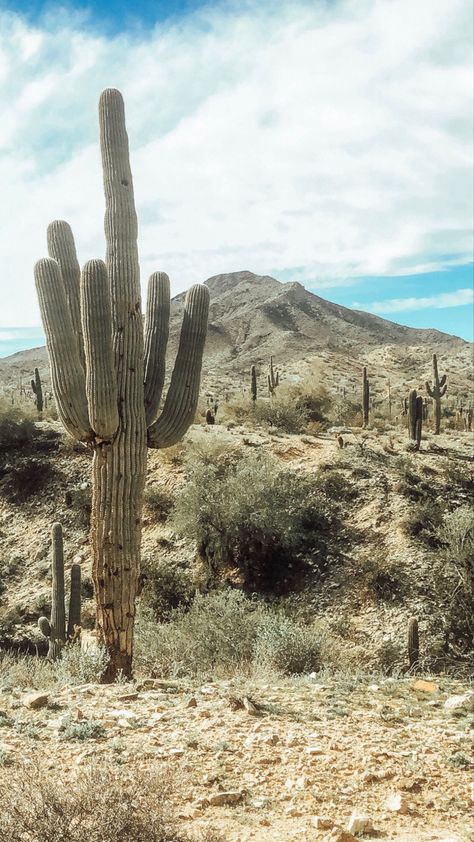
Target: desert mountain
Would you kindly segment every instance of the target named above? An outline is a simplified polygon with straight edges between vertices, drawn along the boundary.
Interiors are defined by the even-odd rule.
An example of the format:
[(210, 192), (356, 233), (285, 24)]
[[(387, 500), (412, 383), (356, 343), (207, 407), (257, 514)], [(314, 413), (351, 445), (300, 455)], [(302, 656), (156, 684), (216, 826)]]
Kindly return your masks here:
[[(402, 326), (376, 316), (332, 303), (310, 292), (297, 282), (282, 283), (268, 275), (260, 276), (248, 271), (215, 275), (205, 282), (210, 291), (211, 301), (208, 335), (203, 368), (203, 387), (215, 393), (222, 389), (223, 380), (235, 385), (247, 377), (250, 364), (260, 365), (262, 373), (272, 354), (282, 374), (294, 379), (310, 371), (324, 374), (328, 388), (344, 385), (355, 389), (359, 381), (361, 365), (368, 365), (372, 377), (382, 376), (391, 378), (392, 386), (421, 386), (430, 374), (431, 354), (437, 351), (443, 370), (449, 373), (452, 394), (467, 394), (471, 372), (471, 346), (463, 340), (433, 329), (416, 329)], [(38, 366), (45, 380), (50, 379), (45, 347), (17, 353), (0, 361), (0, 383), (12, 386), (24, 377), (28, 383), (34, 366)], [(169, 355), (171, 363), (176, 348), (185, 296), (183, 292), (173, 299)]]

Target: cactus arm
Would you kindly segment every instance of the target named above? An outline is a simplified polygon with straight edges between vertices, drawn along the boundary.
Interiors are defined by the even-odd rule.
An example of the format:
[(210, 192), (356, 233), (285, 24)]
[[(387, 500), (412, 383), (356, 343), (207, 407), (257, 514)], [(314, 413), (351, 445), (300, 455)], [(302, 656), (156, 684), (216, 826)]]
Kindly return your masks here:
[(91, 260), (85, 264), (81, 278), (81, 318), (84, 341), (86, 377), (85, 386), (90, 424), (96, 435), (102, 439), (110, 439), (115, 433), (119, 424), (119, 417), (117, 403), (117, 391), (113, 358), (111, 313), (107, 272), (105, 265), (101, 260)]
[(84, 442), (92, 439), (93, 434), (89, 423), (85, 387), (85, 376), (81, 363), (77, 343), (74, 338), (70, 313), (59, 266), (55, 260), (47, 258), (39, 261), (35, 267), (35, 278), (41, 314), (45, 332), (51, 368), (53, 390), (59, 414), (65, 427), (72, 436)]
[(32, 379), (30, 382), (33, 393), (36, 395), (36, 388), (35, 381)]
[(76, 627), (81, 627), (81, 568), (79, 564), (72, 564), (71, 569), (70, 596), (67, 631), (67, 637), (70, 641), (74, 636)]
[(158, 419), (148, 430), (148, 445), (153, 448), (162, 448), (171, 446), (183, 436), (194, 419), (198, 401), (202, 360), (206, 335), (209, 304), (209, 292), (206, 286), (197, 284), (187, 292), (185, 303), (179, 346), (169, 388), (162, 413)]
[(48, 252), (49, 256), (57, 261), (60, 267), (71, 318), (72, 326), (76, 338), (82, 365), (84, 365), (83, 345), (80, 308), (80, 269), (77, 257), (73, 234), (71, 228), (67, 222), (60, 220), (55, 220), (48, 226), (47, 233)]
[(434, 392), (430, 385), (428, 381), (426, 381), (425, 386), (426, 386), (426, 390), (428, 394), (431, 398), (433, 398), (435, 397)]
[(447, 388), (447, 384), (445, 384), (439, 391), (439, 397), (442, 398), (446, 394)]
[(165, 361), (169, 332), (170, 302), (170, 284), (168, 275), (163, 272), (156, 272), (149, 278), (145, 326), (144, 369), (145, 391), (144, 395), (147, 427), (151, 425), (157, 418), (165, 377)]
[(447, 376), (448, 375), (444, 374), (439, 381), (439, 387), (441, 388), (446, 384)]

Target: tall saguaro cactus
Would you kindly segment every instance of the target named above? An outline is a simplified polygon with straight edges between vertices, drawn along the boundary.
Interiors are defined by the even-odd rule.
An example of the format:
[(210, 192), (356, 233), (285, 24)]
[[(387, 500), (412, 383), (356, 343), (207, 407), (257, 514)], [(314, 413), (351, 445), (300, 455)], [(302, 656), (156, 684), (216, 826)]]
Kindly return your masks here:
[(434, 400), (434, 434), (438, 435), (440, 433), (441, 411), (441, 399), (446, 393), (447, 387), (446, 380), (447, 378), (445, 374), (439, 379), (437, 360), (436, 354), (433, 354), (432, 362), (433, 366), (433, 386), (431, 386), (427, 380), (426, 383), (426, 388), (428, 395)]
[(35, 396), (35, 404), (38, 414), (41, 415), (43, 410), (43, 396), (41, 380), (38, 368), (36, 367), (34, 370), (34, 379), (31, 380), (31, 387), (33, 392)]
[(136, 595), (139, 583), (142, 504), (147, 447), (162, 448), (173, 445), (182, 437), (193, 420), (197, 404), (210, 296), (207, 287), (197, 284), (187, 292), (178, 351), (162, 413), (158, 415), (164, 379), (170, 305), (169, 279), (165, 273), (155, 272), (149, 280), (145, 329), (142, 321), (137, 242), (137, 223), (122, 95), (115, 89), (104, 90), (99, 105), (100, 136), (106, 209), (105, 216), (106, 261), (90, 260), (80, 274), (71, 230), (66, 222), (53, 222), (48, 229), (49, 258), (39, 261), (34, 270), (51, 366), (53, 387), (59, 415), (65, 427), (75, 438), (87, 442), (94, 449), (91, 537), (99, 639), (107, 648), (111, 659), (107, 676), (111, 680), (120, 672), (131, 675)]
[(257, 380), (256, 369), (255, 365), (251, 365), (251, 393), (252, 401), (255, 403), (257, 399)]

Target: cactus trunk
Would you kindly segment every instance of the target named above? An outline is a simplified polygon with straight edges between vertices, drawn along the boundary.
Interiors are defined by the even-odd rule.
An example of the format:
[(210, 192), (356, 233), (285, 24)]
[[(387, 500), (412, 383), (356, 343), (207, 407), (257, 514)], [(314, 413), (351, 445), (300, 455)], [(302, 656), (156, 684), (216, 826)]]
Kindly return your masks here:
[(52, 529), (52, 543), (53, 549), (52, 572), (52, 598), (48, 657), (52, 659), (57, 659), (60, 655), (61, 651), (66, 639), (65, 606), (64, 569), (63, 540), (62, 527), (60, 523), (54, 523)]
[(72, 233), (66, 222), (54, 222), (50, 227), (48, 241), (51, 259), (41, 260), (34, 269), (51, 365), (53, 388), (60, 418), (73, 437), (89, 442), (94, 451), (91, 537), (98, 637), (108, 650), (110, 661), (105, 679), (113, 680), (120, 671), (129, 677), (132, 669), (134, 620), (140, 570), (141, 517), (147, 447), (166, 448), (180, 440), (194, 419), (198, 397), (209, 304), (208, 288), (196, 284), (186, 296), (179, 348), (163, 410), (157, 419), (164, 374), (170, 300), (169, 279), (163, 272), (154, 273), (150, 280), (144, 341), (141, 307), (136, 218), (122, 95), (117, 90), (107, 89), (100, 98), (99, 112), (105, 200), (106, 265), (97, 259), (87, 263), (78, 282), (78, 266)]
[(362, 403), (363, 413), (363, 428), (367, 428), (369, 421), (369, 415), (370, 393), (369, 381), (367, 375), (367, 369), (365, 366), (363, 369), (363, 399)]
[(434, 407), (433, 419), (434, 423), (434, 434), (437, 435), (440, 433), (441, 417), (441, 399), (446, 393), (447, 387), (446, 380), (447, 378), (445, 373), (440, 379), (438, 372), (437, 358), (436, 354), (433, 354), (432, 362), (433, 368), (433, 385), (431, 386), (427, 380), (426, 385), (426, 389), (429, 396), (433, 399)]
[(414, 666), (418, 663), (419, 657), (419, 639), (418, 622), (416, 618), (410, 618), (408, 626), (408, 655), (410, 668)]

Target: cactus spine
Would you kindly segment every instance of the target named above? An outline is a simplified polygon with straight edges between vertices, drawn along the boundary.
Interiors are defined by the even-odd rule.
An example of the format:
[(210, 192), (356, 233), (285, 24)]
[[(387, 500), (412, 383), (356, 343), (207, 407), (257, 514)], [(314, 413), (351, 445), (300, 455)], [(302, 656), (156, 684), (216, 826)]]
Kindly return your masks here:
[(55, 660), (60, 656), (61, 650), (67, 640), (73, 640), (75, 633), (75, 628), (81, 625), (81, 597), (80, 593), (81, 579), (81, 572), (80, 565), (74, 564), (71, 568), (71, 584), (67, 630), (66, 635), (66, 622), (65, 599), (63, 536), (61, 523), (54, 523), (52, 527), (52, 592), (51, 615), (50, 621), (44, 616), (39, 618), (38, 625), (44, 636), (49, 638), (48, 658)]
[(419, 657), (419, 637), (418, 622), (416, 618), (410, 618), (408, 625), (408, 655), (410, 668), (418, 663)]
[(363, 416), (363, 428), (367, 428), (369, 421), (370, 390), (369, 381), (367, 375), (367, 369), (364, 365), (363, 372), (363, 398), (362, 402)]
[(90, 260), (80, 274), (71, 228), (64, 222), (53, 222), (48, 229), (49, 259), (40, 260), (34, 270), (51, 366), (53, 389), (59, 416), (67, 430), (77, 439), (88, 442), (94, 451), (91, 543), (99, 641), (106, 646), (110, 657), (107, 679), (112, 681), (120, 670), (129, 677), (132, 667), (135, 602), (139, 585), (142, 506), (147, 447), (166, 448), (179, 441), (195, 418), (209, 304), (209, 289), (198, 284), (190, 289), (186, 297), (178, 351), (162, 413), (157, 418), (163, 385), (170, 301), (169, 280), (165, 273), (155, 272), (149, 280), (145, 331), (142, 322), (137, 241), (137, 223), (122, 95), (115, 89), (106, 89), (101, 96), (99, 106), (100, 134), (106, 211), (105, 215), (106, 261)]
[(43, 396), (41, 380), (38, 368), (35, 368), (34, 373), (34, 379), (31, 380), (31, 387), (33, 392), (35, 396), (35, 404), (38, 414), (41, 415), (43, 408)]
[(257, 399), (257, 381), (256, 370), (255, 365), (251, 365), (251, 393), (252, 401), (255, 403)]
[(434, 434), (436, 435), (440, 434), (441, 411), (441, 399), (446, 393), (447, 388), (446, 379), (446, 373), (439, 379), (437, 360), (436, 354), (433, 354), (432, 362), (433, 366), (433, 386), (430, 386), (430, 382), (426, 381), (426, 389), (429, 396), (433, 399), (434, 405)]

